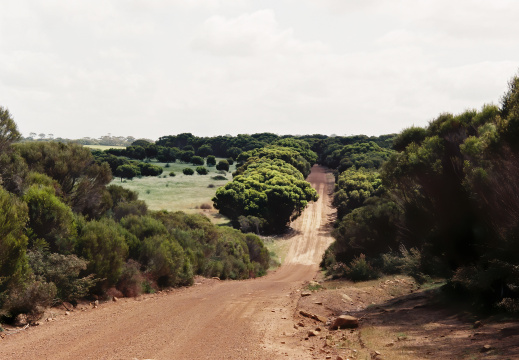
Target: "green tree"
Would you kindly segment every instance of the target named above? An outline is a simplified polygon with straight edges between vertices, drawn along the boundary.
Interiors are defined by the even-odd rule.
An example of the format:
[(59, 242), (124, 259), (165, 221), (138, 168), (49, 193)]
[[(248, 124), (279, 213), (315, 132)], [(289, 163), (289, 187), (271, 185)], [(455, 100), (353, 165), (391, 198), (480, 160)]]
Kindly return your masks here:
[(0, 106), (0, 153), (5, 152), (12, 143), (20, 139), (21, 136), (14, 121), (11, 116), (8, 109)]
[(197, 151), (197, 155), (203, 158), (205, 158), (209, 155), (211, 155), (213, 154), (213, 150), (210, 144), (205, 144), (201, 146), (200, 146)]
[(286, 226), (288, 222), (298, 217), (309, 202), (317, 200), (317, 193), (308, 182), (304, 181), (300, 172), (290, 165), (280, 161), (285, 166), (273, 165), (277, 162), (267, 158), (264, 162), (258, 161), (254, 164), (249, 164), (248, 168), (241, 174), (236, 176), (232, 182), (218, 189), (213, 200), (215, 208), (225, 215), (231, 218), (235, 226), (239, 226), (238, 217), (243, 216), (254, 216), (265, 220), (267, 225), (264, 229), (268, 232), (275, 232), (282, 231)]
[(207, 166), (215, 166), (216, 164), (216, 160), (215, 156), (211, 155), (207, 157)]
[(139, 168), (133, 165), (128, 164), (126, 165), (122, 165), (116, 168), (115, 175), (120, 178), (122, 183), (123, 178), (131, 180), (140, 174)]
[(2, 301), (2, 295), (6, 290), (17, 286), (23, 283), (27, 278), (30, 270), (27, 261), (26, 252), (28, 240), (25, 234), (25, 226), (28, 220), (28, 212), (26, 204), (17, 199), (15, 196), (9, 193), (0, 186), (0, 284), (0, 304)]
[(220, 160), (216, 166), (217, 171), (218, 170), (229, 171), (230, 165), (229, 167), (229, 162), (226, 160)]
[(182, 151), (180, 154), (180, 160), (185, 163), (187, 163), (191, 162), (192, 157), (194, 156), (194, 152), (192, 151)]

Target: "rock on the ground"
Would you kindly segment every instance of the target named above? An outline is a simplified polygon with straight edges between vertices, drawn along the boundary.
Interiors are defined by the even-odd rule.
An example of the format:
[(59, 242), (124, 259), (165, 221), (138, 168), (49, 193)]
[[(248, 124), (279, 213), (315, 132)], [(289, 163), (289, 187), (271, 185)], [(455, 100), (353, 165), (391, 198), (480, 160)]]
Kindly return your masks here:
[(309, 291), (303, 291), (301, 294), (302, 297), (310, 296), (312, 293)]
[(303, 310), (300, 310), (300, 314), (306, 317), (311, 318), (318, 321), (325, 323), (327, 322), (327, 318), (324, 317), (319, 315), (309, 313)]
[(23, 326), (27, 325), (28, 321), (27, 320), (27, 315), (25, 314), (18, 314), (15, 319), (14, 324), (16, 326)]
[(342, 298), (346, 301), (349, 302), (353, 302), (353, 300), (346, 294), (342, 294)]
[(331, 330), (336, 330), (339, 328), (357, 328), (359, 325), (358, 319), (352, 316), (346, 315), (341, 315), (333, 321), (331, 326), (330, 327)]
[(483, 352), (487, 352), (493, 349), (493, 347), (492, 346), (487, 344), (488, 345), (484, 345), (481, 349), (480, 351)]

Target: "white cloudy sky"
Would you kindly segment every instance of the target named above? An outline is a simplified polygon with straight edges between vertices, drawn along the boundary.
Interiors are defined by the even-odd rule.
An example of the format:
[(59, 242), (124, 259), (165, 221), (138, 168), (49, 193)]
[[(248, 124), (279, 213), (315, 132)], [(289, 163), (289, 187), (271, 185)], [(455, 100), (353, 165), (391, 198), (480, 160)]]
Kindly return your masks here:
[(101, 136), (106, 134), (153, 138), (183, 132), (204, 136), (268, 131), (280, 134), (361, 134), (374, 135), (396, 132), (414, 124), (422, 126), (442, 112), (458, 113), (468, 108), (479, 108), (486, 103), (498, 103), (510, 79), (519, 70), (519, 1), (513, 0), (202, 0), (4, 0), (0, 6), (0, 106), (8, 107), (23, 134), (34, 132), (72, 138)]

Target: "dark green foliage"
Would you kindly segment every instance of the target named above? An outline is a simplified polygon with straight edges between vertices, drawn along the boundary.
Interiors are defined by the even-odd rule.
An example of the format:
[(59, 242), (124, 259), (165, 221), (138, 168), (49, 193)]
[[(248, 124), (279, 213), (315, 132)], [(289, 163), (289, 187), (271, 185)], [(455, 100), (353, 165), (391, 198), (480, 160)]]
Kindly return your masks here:
[(269, 255), (261, 240), (252, 234), (246, 235), (238, 231), (224, 227), (220, 228), (212, 224), (208, 218), (197, 214), (189, 215), (181, 212), (171, 213), (162, 211), (152, 214), (165, 225), (170, 237), (176, 239), (183, 249), (185, 261), (179, 276), (185, 280), (189, 273), (207, 276), (217, 276), (223, 279), (229, 278), (234, 279), (243, 279), (253, 276), (260, 276), (266, 272), (270, 259)]
[(163, 162), (175, 162), (180, 151), (178, 148), (170, 148), (158, 146), (157, 149), (157, 155), (156, 157), (158, 161)]
[(317, 200), (317, 194), (308, 182), (304, 181), (301, 174), (292, 166), (282, 161), (266, 158), (248, 164), (247, 168), (230, 183), (218, 189), (213, 199), (215, 208), (219, 209), (221, 213), (229, 217), (238, 225), (238, 219), (241, 215), (262, 218), (265, 222), (264, 230), (268, 232), (278, 232), (283, 230), (290, 221), (299, 215), (309, 202)]
[(174, 173), (173, 171), (169, 173), (169, 176), (172, 177), (176, 176), (175, 171)]
[(191, 168), (185, 168), (182, 170), (184, 175), (193, 175), (195, 171)]
[(336, 241), (332, 246), (337, 261), (347, 263), (355, 257), (364, 254), (370, 258), (377, 257), (378, 255), (398, 248), (400, 244), (397, 225), (401, 215), (401, 211), (397, 208), (396, 204), (389, 200), (378, 198), (371, 198), (364, 203), (364, 206), (357, 208), (348, 214), (338, 223), (338, 227), (333, 232)]
[(14, 121), (11, 116), (8, 109), (0, 106), (0, 153), (5, 153), (12, 143), (20, 139), (20, 134)]
[(96, 278), (101, 279), (99, 284), (101, 289), (105, 290), (115, 285), (118, 281), (124, 264), (128, 255), (128, 247), (124, 233), (123, 228), (113, 220), (89, 221), (82, 229), (78, 237), (77, 248), (77, 253), (89, 262), (87, 270), (90, 273), (96, 274)]
[(247, 234), (245, 237), (245, 241), (247, 245), (249, 254), (250, 262), (258, 264), (254, 268), (255, 273), (254, 276), (260, 276), (264, 275), (269, 267), (270, 260), (270, 256), (268, 250), (258, 236), (251, 234)]
[(211, 155), (209, 156), (207, 156), (207, 166), (215, 166), (216, 164), (216, 160), (215, 156)]
[(193, 165), (204, 165), (204, 163), (205, 163), (203, 158), (199, 156), (193, 156), (190, 161)]
[(185, 163), (190, 163), (193, 156), (195, 156), (193, 151), (182, 151), (180, 154), (180, 160)]
[(203, 158), (205, 158), (213, 154), (213, 150), (210, 144), (205, 144), (201, 146), (200, 146), (197, 151), (197, 155)]
[(227, 150), (226, 155), (227, 156), (231, 158), (236, 159), (238, 158), (238, 157), (243, 151), (241, 148), (233, 147), (231, 147)]
[(60, 193), (66, 202), (75, 212), (79, 212), (90, 217), (99, 217), (106, 209), (104, 188), (112, 179), (112, 175), (108, 164), (97, 164), (90, 150), (79, 145), (50, 142), (30, 142), (16, 145), (16, 149), (25, 160), (30, 170), (46, 174), (57, 182), (60, 187)]
[(233, 165), (234, 163), (234, 161), (232, 157), (226, 159), (229, 165)]
[(143, 160), (146, 158), (146, 153), (145, 149), (141, 146), (129, 146), (123, 153), (124, 155), (132, 159)]
[(22, 285), (27, 278), (29, 271), (26, 255), (26, 251), (28, 240), (24, 232), (26, 224), (28, 220), (28, 212), (26, 204), (7, 192), (0, 185), (0, 306), (3, 294), (6, 290)]
[(227, 180), (227, 177), (226, 177), (222, 175), (218, 175), (210, 177), (214, 180)]
[(353, 210), (363, 205), (368, 198), (375, 196), (380, 196), (383, 192), (382, 181), (378, 173), (368, 171), (362, 168), (358, 170), (351, 168), (341, 173), (338, 179), (332, 205), (337, 208), (337, 215), (338, 219), (341, 219)]
[(286, 138), (278, 140), (273, 144), (275, 145), (294, 149), (299, 152), (299, 153), (311, 166), (317, 162), (318, 157), (316, 153), (310, 149), (310, 145), (306, 141), (300, 140), (293, 138)]
[(133, 165), (125, 164), (127, 165), (122, 165), (118, 167), (114, 173), (114, 175), (121, 178), (121, 183), (123, 179), (123, 178), (131, 180), (135, 177), (141, 174), (139, 168)]
[(219, 170), (225, 171), (229, 171), (230, 165), (228, 161), (226, 160), (220, 160), (216, 166), (216, 169)]
[(208, 173), (208, 169), (203, 166), (200, 166), (196, 168), (196, 172), (200, 175), (207, 175)]
[[(152, 275), (160, 287), (183, 285), (179, 280), (184, 263), (184, 253), (182, 248), (177, 241), (166, 235), (155, 235), (150, 237), (146, 237), (142, 243), (141, 256), (140, 261)], [(189, 272), (192, 269), (185, 269)]]
[(393, 149), (397, 151), (403, 151), (408, 145), (413, 143), (417, 145), (420, 145), (426, 137), (427, 133), (426, 129), (418, 127), (413, 126), (404, 130), (396, 137), (395, 137), (393, 145)]
[(82, 278), (79, 274), (87, 268), (87, 261), (74, 255), (66, 255), (55, 253), (48, 254), (37, 251), (32, 251), (28, 253), (29, 263), (37, 281), (55, 284), (56, 290), (56, 297), (62, 301), (74, 301), (88, 295), (91, 288), (95, 286), (96, 282), (93, 278), (93, 274)]
[(131, 146), (139, 146), (143, 148), (149, 147), (148, 146), (152, 143), (144, 139), (139, 139), (132, 142)]
[(29, 235), (32, 243), (38, 239), (43, 239), (48, 244), (51, 251), (65, 254), (69, 254), (74, 250), (76, 233), (73, 213), (70, 207), (62, 202), (55, 195), (54, 188), (36, 185), (32, 185), (22, 199), (27, 203), (29, 212)]
[(143, 176), (157, 176), (162, 174), (163, 170), (163, 168), (159, 166), (147, 163), (139, 163), (137, 166), (139, 167), (140, 173)]
[[(503, 98), (501, 110), (493, 105), (486, 105), (480, 111), (470, 110), (458, 115), (441, 114), (424, 129), (414, 127), (404, 130), (394, 141), (394, 148), (400, 152), (391, 156), (384, 166), (381, 176), (385, 191), (379, 196), (390, 196), (393, 201), (370, 198), (343, 218), (334, 232), (336, 241), (326, 254), (323, 263), (332, 274), (334, 268), (346, 271), (343, 265), (359, 254), (365, 254), (365, 260), (373, 266), (409, 274), (419, 282), (427, 281), (432, 275), (449, 278), (448, 288), (474, 305), (483, 306), (487, 309), (494, 307), (514, 311), (519, 298), (519, 243), (518, 239), (519, 219), (519, 187), (517, 180), (519, 173), (518, 135), (519, 131), (519, 81), (516, 76), (509, 84), (509, 89)], [(327, 156), (327, 160), (342, 151), (337, 148)]]
[[(310, 163), (295, 149), (277, 146), (268, 146), (268, 147), (257, 149), (242, 153), (237, 159), (238, 163), (243, 164), (247, 162), (251, 158), (261, 158), (275, 160), (281, 160), (293, 166), (302, 173), (304, 178), (306, 178), (310, 172)], [(245, 169), (237, 169), (237, 174), (241, 174)]]
[(365, 254), (361, 254), (350, 261), (348, 265), (340, 262), (333, 265), (330, 272), (335, 278), (345, 277), (353, 281), (365, 281), (374, 279), (378, 278), (380, 274), (377, 271), (366, 259)]
[(392, 152), (389, 150), (383, 148), (373, 142), (369, 142), (367, 143), (358, 143), (350, 145), (347, 145), (334, 151), (325, 158), (325, 163), (328, 167), (337, 168), (340, 173), (352, 167), (358, 169), (362, 167), (368, 169), (377, 169), (388, 159)]
[(249, 215), (250, 216), (239, 216), (238, 219), (239, 228), (242, 232), (247, 233), (251, 233), (260, 234), (264, 232), (264, 230), (268, 224), (265, 219)]

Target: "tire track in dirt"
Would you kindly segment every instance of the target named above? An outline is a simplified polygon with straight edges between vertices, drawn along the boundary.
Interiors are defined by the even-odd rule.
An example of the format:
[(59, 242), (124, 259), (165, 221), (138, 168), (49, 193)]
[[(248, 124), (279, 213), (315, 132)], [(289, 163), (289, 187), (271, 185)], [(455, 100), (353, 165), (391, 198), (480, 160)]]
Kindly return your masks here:
[(209, 281), (201, 285), (134, 299), (122, 299), (118, 302), (102, 304), (98, 309), (72, 312), (69, 316), (60, 315), (58, 321), (45, 324), (6, 338), (0, 342), (0, 359), (279, 359), (306, 359), (309, 355), (299, 348), (291, 348), (281, 343), (279, 335), (292, 330), (298, 290), (305, 281), (313, 280), (318, 270), (318, 264), (325, 249), (332, 242), (328, 227), (333, 211), (330, 205), (330, 193), (333, 189), (333, 176), (320, 166), (314, 166), (308, 179), (319, 193), (319, 200), (311, 204), (292, 225), (294, 232), (291, 239), (291, 246), (283, 266), (263, 278), (240, 281)]

